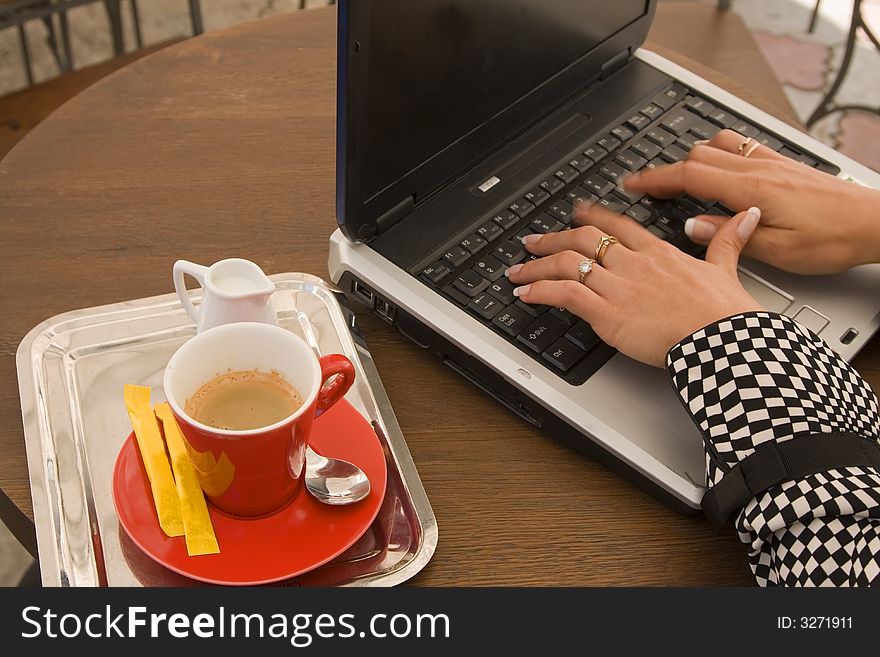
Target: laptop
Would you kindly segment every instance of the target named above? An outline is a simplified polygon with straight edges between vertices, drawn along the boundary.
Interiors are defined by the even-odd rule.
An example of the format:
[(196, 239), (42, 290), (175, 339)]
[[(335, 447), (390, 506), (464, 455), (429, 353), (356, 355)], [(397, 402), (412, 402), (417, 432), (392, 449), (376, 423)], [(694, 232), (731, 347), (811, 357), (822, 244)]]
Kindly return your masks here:
[[(675, 395), (664, 371), (635, 362), (601, 342), (588, 325), (563, 309), (529, 306), (514, 299), (503, 269), (528, 257), (518, 237), (530, 233), (563, 230), (571, 226), (573, 202), (582, 197), (633, 218), (658, 236), (698, 257), (703, 252), (683, 235), (684, 218), (705, 212), (732, 215), (732, 210), (709, 200), (684, 197), (667, 202), (624, 192), (617, 182), (628, 172), (682, 160), (696, 139), (707, 139), (723, 128), (733, 129), (811, 167), (878, 188), (880, 176), (663, 57), (641, 48), (656, 9), (656, 0), (349, 0), (338, 3), (337, 229), (330, 241), (329, 272), (341, 289), (529, 423), (601, 461), (679, 511), (697, 512), (704, 491), (705, 460), (700, 436)], [(840, 275), (815, 277), (793, 275), (744, 259), (739, 273), (745, 286), (768, 309), (788, 314), (820, 335), (845, 358), (852, 359), (880, 325), (880, 265), (863, 266)]]

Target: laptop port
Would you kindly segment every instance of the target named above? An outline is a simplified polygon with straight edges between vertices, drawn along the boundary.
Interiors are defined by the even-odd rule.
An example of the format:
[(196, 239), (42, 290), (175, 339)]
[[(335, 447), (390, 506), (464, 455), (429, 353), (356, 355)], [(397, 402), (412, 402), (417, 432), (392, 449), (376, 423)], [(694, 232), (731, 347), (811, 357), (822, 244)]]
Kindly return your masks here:
[(395, 308), (387, 301), (377, 297), (375, 304), (375, 313), (390, 324), (393, 324), (395, 315)]
[(352, 280), (352, 293), (358, 300), (372, 310), (374, 306), (375, 296), (371, 290), (357, 280)]

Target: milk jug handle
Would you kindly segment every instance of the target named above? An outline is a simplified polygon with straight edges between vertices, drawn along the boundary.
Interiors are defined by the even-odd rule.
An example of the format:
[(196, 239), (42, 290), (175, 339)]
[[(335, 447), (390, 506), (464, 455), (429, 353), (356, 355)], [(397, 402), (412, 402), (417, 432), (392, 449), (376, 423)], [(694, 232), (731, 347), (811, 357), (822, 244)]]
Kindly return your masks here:
[(189, 275), (196, 279), (200, 286), (204, 288), (206, 275), (209, 268), (184, 260), (177, 260), (173, 267), (173, 277), (175, 289), (184, 308), (191, 320), (198, 326), (200, 314), (193, 305), (191, 301), (185, 284), (184, 275)]

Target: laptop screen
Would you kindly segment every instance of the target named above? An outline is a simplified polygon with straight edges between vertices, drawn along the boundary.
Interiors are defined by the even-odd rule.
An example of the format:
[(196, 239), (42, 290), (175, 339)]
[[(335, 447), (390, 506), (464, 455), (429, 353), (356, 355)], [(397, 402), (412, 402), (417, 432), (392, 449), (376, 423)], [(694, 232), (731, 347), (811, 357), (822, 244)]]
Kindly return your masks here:
[(362, 199), (369, 199), (500, 113), (510, 105), (564, 69), (614, 33), (647, 13), (648, 2), (644, 0), (370, 0), (368, 90), (366, 101), (359, 162)]

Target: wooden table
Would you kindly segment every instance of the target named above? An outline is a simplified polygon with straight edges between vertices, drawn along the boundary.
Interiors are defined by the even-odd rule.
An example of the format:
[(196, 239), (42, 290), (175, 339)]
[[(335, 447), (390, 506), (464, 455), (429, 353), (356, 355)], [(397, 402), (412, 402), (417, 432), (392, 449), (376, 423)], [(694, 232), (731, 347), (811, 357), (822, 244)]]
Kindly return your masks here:
[[(133, 63), (75, 97), (23, 139), (0, 164), (0, 318), (0, 503), (1, 518), (33, 549), (32, 515), (14, 361), (16, 347), (27, 331), (41, 320), (67, 310), (171, 292), (171, 264), (178, 256), (207, 264), (230, 255), (253, 259), (268, 272), (305, 271), (326, 277), (327, 240), (334, 227), (334, 170), (335, 10), (320, 9), (251, 22), (183, 42)], [(604, 467), (568, 449), (518, 419), (375, 318), (363, 316), (366, 335), (434, 509), (440, 528), (440, 544), (432, 561), (413, 583), (425, 585), (685, 585), (752, 584), (743, 547), (732, 532), (716, 535), (700, 517), (680, 517)], [(674, 49), (686, 42), (700, 60), (737, 75), (743, 85), (732, 90), (790, 120), (794, 116), (739, 18), (698, 4), (662, 2), (651, 42)], [(880, 378), (880, 344), (877, 340), (856, 363), (877, 383)], [(731, 87), (716, 73), (676, 56), (700, 73)]]

